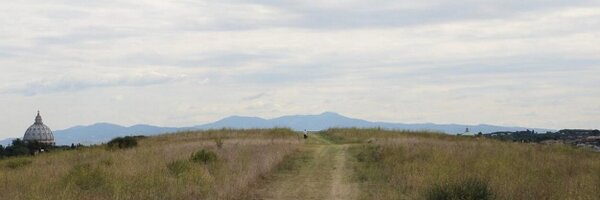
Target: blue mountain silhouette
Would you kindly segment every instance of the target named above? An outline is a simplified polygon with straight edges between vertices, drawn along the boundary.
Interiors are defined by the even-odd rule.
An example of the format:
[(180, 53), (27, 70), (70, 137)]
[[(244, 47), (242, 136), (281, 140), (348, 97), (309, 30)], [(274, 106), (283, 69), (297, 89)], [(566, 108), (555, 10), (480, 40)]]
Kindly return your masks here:
[[(381, 122), (373, 122), (360, 119), (351, 118), (332, 112), (326, 112), (318, 115), (293, 115), (280, 117), (271, 119), (265, 119), (257, 117), (233, 116), (222, 119), (212, 123), (190, 127), (163, 127), (147, 125), (137, 125), (128, 127), (107, 123), (99, 123), (87, 126), (78, 126), (63, 130), (59, 130), (54, 132), (56, 143), (60, 145), (70, 145), (71, 143), (94, 144), (106, 142), (113, 138), (122, 136), (135, 135), (155, 135), (163, 133), (168, 133), (187, 130), (199, 130), (229, 128), (241, 129), (256, 128), (288, 127), (298, 131), (305, 130), (316, 131), (339, 127), (373, 128), (378, 127), (386, 129), (413, 130), (425, 130), (441, 132), (450, 134), (463, 133), (467, 127), (474, 133), (481, 132), (486, 133), (500, 131), (516, 131), (528, 129), (533, 129), (539, 132), (553, 131), (549, 129), (539, 129), (520, 127), (511, 127), (488, 125), (484, 124), (476, 125), (446, 124), (436, 124), (430, 123), (412, 124)], [(5, 145), (10, 143), (11, 139), (0, 141), (0, 144)]]

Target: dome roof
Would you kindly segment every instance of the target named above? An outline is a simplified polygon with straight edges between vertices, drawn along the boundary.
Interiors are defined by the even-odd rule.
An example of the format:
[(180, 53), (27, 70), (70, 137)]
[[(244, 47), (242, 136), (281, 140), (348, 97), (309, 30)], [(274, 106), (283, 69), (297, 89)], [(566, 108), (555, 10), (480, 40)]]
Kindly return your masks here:
[(37, 141), (41, 143), (54, 144), (54, 138), (53, 134), (51, 130), (48, 126), (44, 125), (42, 121), (42, 116), (41, 118), (40, 114), (38, 110), (38, 114), (35, 119), (35, 123), (32, 125), (27, 129), (23, 138), (24, 141)]

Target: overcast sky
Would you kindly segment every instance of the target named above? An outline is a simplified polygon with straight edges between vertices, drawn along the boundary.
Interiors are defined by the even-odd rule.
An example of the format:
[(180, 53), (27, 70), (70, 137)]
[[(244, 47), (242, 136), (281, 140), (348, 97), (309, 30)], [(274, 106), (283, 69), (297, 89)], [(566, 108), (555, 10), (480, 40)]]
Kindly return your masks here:
[(37, 109), (41, 110), (45, 123), (55, 130), (101, 122), (129, 125), (141, 123), (168, 126), (182, 126), (202, 124), (232, 115), (244, 115), (268, 118), (292, 114), (316, 114), (329, 111), (367, 120), (411, 123), (418, 122), (513, 125), (549, 128), (600, 128), (600, 1), (494, 0), (459, 0), (455, 1), (411, 0), (389, 1), (385, 0), (353, 1), (322, 0), (296, 1), (277, 0), (233, 1), (223, 0), (201, 1), (142, 0), (138, 1), (100, 0), (93, 1), (67, 0), (25, 1), (1, 1), (0, 9), (0, 138), (21, 136), (34, 119)]

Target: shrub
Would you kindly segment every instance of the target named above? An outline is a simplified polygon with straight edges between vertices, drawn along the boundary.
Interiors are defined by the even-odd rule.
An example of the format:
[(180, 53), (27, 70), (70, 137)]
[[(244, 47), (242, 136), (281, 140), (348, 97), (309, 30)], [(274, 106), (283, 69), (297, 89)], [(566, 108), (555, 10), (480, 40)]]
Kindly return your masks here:
[(104, 175), (101, 170), (97, 167), (93, 167), (89, 164), (84, 164), (82, 165), (77, 165), (72, 168), (69, 172), (65, 178), (65, 181), (74, 185), (83, 190), (90, 190), (104, 186), (106, 183), (106, 179)]
[(216, 138), (215, 141), (216, 145), (219, 149), (223, 147), (224, 142), (222, 138)]
[(192, 155), (191, 160), (195, 162), (201, 162), (205, 164), (212, 162), (217, 160), (217, 156), (214, 152), (203, 149), (197, 152)]
[(382, 159), (383, 155), (382, 151), (382, 147), (378, 145), (364, 145), (360, 151), (356, 154), (356, 159), (360, 162), (378, 162)]
[(167, 168), (172, 175), (179, 176), (187, 171), (191, 168), (189, 161), (185, 160), (176, 160), (178, 161), (174, 161), (167, 164)]
[(431, 200), (486, 200), (493, 199), (494, 195), (490, 187), (484, 182), (477, 179), (465, 179), (467, 180), (446, 184), (437, 184), (428, 190), (426, 194), (426, 199)]
[(110, 148), (116, 148), (123, 149), (136, 147), (138, 143), (135, 137), (127, 136), (125, 137), (118, 137), (113, 139), (107, 143), (107, 146)]
[(5, 167), (11, 169), (17, 169), (31, 164), (32, 162), (32, 160), (24, 158), (19, 158), (15, 159), (9, 160), (5, 162)]
[(13, 146), (15, 145), (7, 147), (6, 146), (5, 153), (8, 156), (20, 156), (31, 155), (30, 150), (25, 146)]

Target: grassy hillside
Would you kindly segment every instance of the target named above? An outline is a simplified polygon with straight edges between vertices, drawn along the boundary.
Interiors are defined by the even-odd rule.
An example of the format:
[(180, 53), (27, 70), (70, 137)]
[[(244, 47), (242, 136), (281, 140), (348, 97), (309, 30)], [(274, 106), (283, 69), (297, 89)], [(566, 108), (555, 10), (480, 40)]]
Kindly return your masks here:
[(491, 199), (600, 199), (600, 154), (583, 149), (577, 149), (569, 146), (510, 143), (480, 138), (459, 137), (430, 133), (379, 131), (375, 129), (362, 130), (356, 129), (332, 129), (326, 132), (327, 137), (339, 143), (355, 143), (350, 150), (355, 164), (354, 181), (359, 182), (363, 199), (444, 199), (456, 194), (477, 193)]
[(47, 153), (32, 157), (20, 157), (0, 160), (0, 199), (345, 199), (567, 199), (600, 199), (600, 153), (562, 145), (525, 144), (499, 141), (485, 138), (459, 137), (427, 132), (388, 131), (375, 129), (331, 129), (312, 136), (307, 140), (301, 139), (301, 135), (286, 129), (258, 129), (254, 130), (223, 130), (199, 132), (187, 132), (139, 139), (137, 147), (126, 149), (111, 148), (100, 146)]
[[(138, 147), (127, 149), (111, 149), (101, 146), (70, 151), (48, 153), (33, 157), (15, 158), (0, 160), (0, 199), (229, 199), (237, 197), (262, 176), (269, 173), (289, 154), (295, 151), (301, 142), (298, 135), (287, 129), (273, 129), (269, 130), (226, 130), (199, 132), (190, 132), (139, 139)], [(203, 149), (216, 154), (216, 160), (209, 159), (204, 162), (195, 162), (190, 159), (192, 154)], [(218, 140), (223, 142), (222, 148), (217, 147)]]

